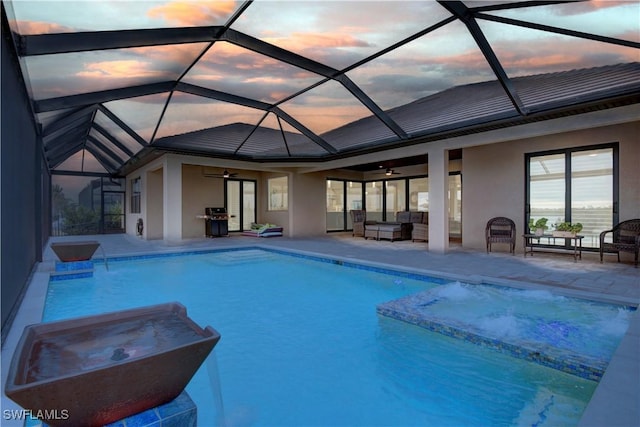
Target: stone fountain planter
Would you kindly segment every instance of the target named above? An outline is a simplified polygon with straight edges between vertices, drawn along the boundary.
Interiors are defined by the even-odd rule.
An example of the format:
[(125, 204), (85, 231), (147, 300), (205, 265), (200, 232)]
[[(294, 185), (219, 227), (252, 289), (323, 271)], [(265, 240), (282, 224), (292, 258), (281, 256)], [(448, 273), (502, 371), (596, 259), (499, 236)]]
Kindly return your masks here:
[(101, 426), (171, 401), (181, 393), (221, 337), (212, 327), (200, 328), (187, 316), (185, 307), (177, 302), (55, 322), (26, 326), (12, 360), (5, 389), (7, 396), (32, 413), (55, 414), (52, 419), (43, 420), (50, 425)]
[(83, 261), (91, 259), (92, 256), (100, 245), (98, 241), (79, 241), (77, 242), (65, 242), (51, 243), (50, 247), (62, 262), (68, 262)]

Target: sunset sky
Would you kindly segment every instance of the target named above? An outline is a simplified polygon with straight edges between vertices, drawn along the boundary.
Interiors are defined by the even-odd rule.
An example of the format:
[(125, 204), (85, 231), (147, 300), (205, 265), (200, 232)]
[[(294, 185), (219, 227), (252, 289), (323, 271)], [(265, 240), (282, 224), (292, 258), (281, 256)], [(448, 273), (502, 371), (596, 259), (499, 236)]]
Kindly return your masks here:
[[(336, 81), (329, 81), (297, 97), (287, 100), (291, 95), (322, 80), (322, 76), (225, 42), (217, 42), (207, 51), (208, 43), (199, 43), (36, 56), (23, 58), (35, 100), (178, 79), (204, 51), (204, 56), (183, 77), (184, 82), (270, 103), (280, 103), (280, 108), (319, 135), (372, 113)], [(251, 4), (231, 28), (337, 69), (342, 70), (450, 16), (449, 12), (434, 1), (283, 1), (258, 0)], [(346, 73), (382, 110), (396, 107), (454, 86), (496, 79), (493, 73), (464, 24), (455, 21)], [(39, 1), (15, 0), (7, 3), (12, 29), (21, 34), (223, 25), (242, 3), (233, 1)], [(480, 20), (479, 24), (509, 77), (561, 71), (627, 62), (640, 61), (639, 50)], [(523, 8), (488, 13), (505, 17), (640, 42), (640, 2), (600, 0), (559, 5)], [(239, 122), (257, 124), (265, 112), (183, 93), (175, 93), (154, 138)], [(153, 135), (167, 98), (167, 93), (109, 102), (106, 106), (149, 142)], [(277, 121), (271, 116), (262, 126), (277, 127)], [(479, 6), (493, 2), (469, 1), (468, 6)], [(46, 123), (47, 114), (39, 117)]]

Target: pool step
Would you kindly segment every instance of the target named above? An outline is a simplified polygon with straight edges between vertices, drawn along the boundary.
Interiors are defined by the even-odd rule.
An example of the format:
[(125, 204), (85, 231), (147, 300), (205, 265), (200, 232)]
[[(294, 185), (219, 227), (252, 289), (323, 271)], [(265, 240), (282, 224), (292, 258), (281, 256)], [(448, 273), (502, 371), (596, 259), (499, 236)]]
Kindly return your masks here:
[(55, 271), (50, 273), (50, 280), (54, 281), (61, 280), (68, 280), (80, 278), (93, 277), (94, 267), (93, 263), (90, 259), (86, 261), (80, 261), (64, 262), (56, 261), (55, 266)]
[(274, 254), (263, 250), (256, 249), (254, 250), (230, 251), (213, 254), (211, 260), (217, 263), (229, 265), (260, 262), (273, 260), (275, 256)]

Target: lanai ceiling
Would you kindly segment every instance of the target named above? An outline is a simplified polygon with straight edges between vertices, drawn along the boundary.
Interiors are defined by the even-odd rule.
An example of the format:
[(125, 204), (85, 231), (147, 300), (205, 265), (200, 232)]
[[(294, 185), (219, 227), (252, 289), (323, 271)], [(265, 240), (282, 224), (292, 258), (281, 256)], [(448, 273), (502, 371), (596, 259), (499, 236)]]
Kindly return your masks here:
[(54, 1), (2, 1), (41, 135), (51, 171), (120, 174), (133, 162), (160, 150), (253, 161), (322, 161), (432, 139), (486, 125), (494, 126), (580, 112), (587, 108), (602, 108), (640, 102), (640, 1), (372, 1)]

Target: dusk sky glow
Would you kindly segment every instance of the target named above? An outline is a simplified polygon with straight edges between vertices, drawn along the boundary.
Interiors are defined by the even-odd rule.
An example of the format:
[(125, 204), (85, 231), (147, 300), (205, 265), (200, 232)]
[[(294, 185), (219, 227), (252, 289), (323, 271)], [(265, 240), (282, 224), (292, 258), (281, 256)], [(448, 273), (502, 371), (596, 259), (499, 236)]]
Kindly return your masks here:
[[(34, 100), (39, 100), (166, 81), (175, 81), (183, 75), (181, 82), (276, 105), (315, 133), (321, 135), (338, 127), (370, 115), (371, 111), (338, 82), (330, 80), (293, 98), (289, 97), (322, 80), (322, 76), (224, 41), (219, 41), (207, 50), (209, 43), (194, 43), (22, 57)], [(259, 0), (252, 3), (230, 28), (338, 70), (351, 66), (414, 34), (451, 16), (450, 12), (434, 1), (281, 1)], [(496, 77), (472, 36), (461, 21), (454, 21), (345, 73), (382, 110), (394, 108), (455, 86), (492, 80)], [(224, 25), (242, 3), (234, 1), (44, 1), (14, 0), (6, 2), (12, 31), (22, 35), (83, 31), (95, 31)], [(556, 34), (485, 20), (477, 21), (509, 78), (513, 77), (640, 61), (638, 49)], [(184, 93), (175, 93), (159, 124), (167, 93), (106, 102), (105, 106), (148, 142), (154, 133), (156, 138), (239, 122), (256, 125), (264, 115), (264, 111)], [(640, 42), (640, 1), (594, 1), (493, 11), (484, 14), (548, 25), (636, 42)], [(464, 1), (470, 7), (496, 3), (485, 1)], [(277, 120), (270, 118), (261, 125), (278, 129)], [(47, 113), (38, 116), (46, 125)]]

